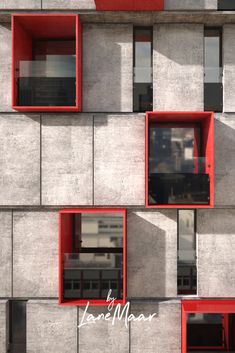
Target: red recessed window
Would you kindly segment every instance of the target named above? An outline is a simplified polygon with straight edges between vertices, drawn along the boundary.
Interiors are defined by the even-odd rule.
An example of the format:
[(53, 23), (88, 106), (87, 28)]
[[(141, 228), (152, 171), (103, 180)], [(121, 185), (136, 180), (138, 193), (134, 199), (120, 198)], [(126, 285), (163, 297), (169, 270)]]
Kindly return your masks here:
[(214, 177), (214, 160), (213, 155), (214, 151), (213, 142), (214, 138), (213, 125), (213, 112), (147, 112), (146, 117), (146, 207), (158, 208), (165, 207), (195, 208), (200, 207), (213, 207)]
[(109, 0), (95, 0), (96, 5), (96, 9), (102, 11), (162, 11), (164, 8), (164, 0), (117, 0), (113, 1)]
[(12, 51), (13, 55), (12, 70), (12, 108), (21, 111), (81, 111), (81, 84), (82, 32), (80, 20), (78, 15), (46, 14), (16, 14), (12, 16)]
[(184, 300), (182, 303), (182, 353), (202, 352), (202, 353), (214, 351), (215, 352), (225, 351), (231, 353), (235, 351), (235, 300)]
[(107, 298), (108, 292), (112, 290), (111, 296), (116, 298), (115, 304), (124, 304), (126, 297), (126, 211), (123, 209), (75, 209), (60, 211), (59, 215), (60, 219), (59, 240), (59, 304), (68, 305), (86, 305), (89, 300), (91, 305), (108, 305)]

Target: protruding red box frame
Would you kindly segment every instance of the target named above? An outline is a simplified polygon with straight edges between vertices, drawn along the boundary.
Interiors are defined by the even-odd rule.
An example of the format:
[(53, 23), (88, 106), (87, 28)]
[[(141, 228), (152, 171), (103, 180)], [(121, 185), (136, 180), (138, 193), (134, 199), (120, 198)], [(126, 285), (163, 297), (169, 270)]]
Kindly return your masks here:
[[(145, 200), (146, 208), (213, 208), (214, 206), (214, 112), (178, 112), (160, 112), (146, 112), (146, 119), (145, 148), (145, 189), (146, 193), (145, 196)], [(148, 200), (148, 158), (149, 150), (148, 146), (149, 134), (149, 122), (172, 123), (182, 123), (186, 125), (194, 123), (202, 123), (202, 143), (206, 160), (206, 168), (205, 173), (209, 174), (210, 180), (210, 200), (209, 204), (169, 204), (149, 205)]]
[(63, 255), (66, 245), (69, 252), (69, 245), (63, 243), (63, 233), (69, 225), (68, 219), (62, 221), (62, 217), (72, 213), (95, 213), (93, 214), (102, 213), (121, 213), (123, 216), (123, 300), (115, 300), (115, 305), (120, 304), (125, 306), (126, 300), (126, 290), (127, 286), (126, 281), (127, 276), (126, 273), (127, 270), (126, 265), (126, 234), (127, 230), (126, 219), (126, 209), (120, 208), (92, 208), (88, 209), (84, 208), (79, 208), (75, 209), (65, 209), (59, 211), (59, 238), (58, 242), (59, 246), (58, 252), (59, 256), (59, 261), (58, 268), (59, 272), (58, 276), (59, 280), (59, 291), (58, 295), (59, 299), (59, 305), (66, 306), (80, 306), (87, 305), (88, 300), (91, 306), (107, 306), (110, 304), (106, 300), (100, 299), (83, 300), (79, 299), (76, 300), (72, 299), (63, 299)]
[(112, 0), (95, 0), (96, 5), (96, 9), (99, 11), (163, 11), (164, 9), (164, 0)]
[(235, 314), (235, 300), (223, 299), (211, 299), (209, 300), (182, 300), (181, 305), (181, 326), (182, 324), (181, 331), (181, 353), (187, 353), (187, 313), (203, 313), (226, 314)]
[[(12, 17), (12, 93), (12, 108), (19, 111), (26, 112), (77, 112), (82, 110), (82, 27), (79, 16), (75, 14), (13, 14)], [(19, 106), (17, 102), (17, 90), (16, 77), (19, 59), (30, 60), (32, 59), (32, 40), (35, 38), (43, 39), (48, 38), (50, 39), (59, 38), (65, 39), (70, 37), (74, 34), (76, 44), (76, 105), (72, 106)]]

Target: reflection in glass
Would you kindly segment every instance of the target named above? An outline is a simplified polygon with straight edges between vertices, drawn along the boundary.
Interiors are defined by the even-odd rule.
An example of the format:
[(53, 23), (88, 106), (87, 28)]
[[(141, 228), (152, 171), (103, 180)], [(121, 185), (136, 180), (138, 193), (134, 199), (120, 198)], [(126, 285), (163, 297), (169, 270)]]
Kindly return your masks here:
[(134, 28), (134, 112), (143, 112), (147, 111), (152, 110), (152, 28), (140, 27), (141, 28), (136, 27), (138, 28)]
[(9, 326), (8, 330), (9, 334), (8, 343), (8, 352), (13, 353), (26, 353), (26, 303), (28, 302), (21, 300), (10, 300), (8, 304), (9, 312), (8, 316), (9, 318)]
[(195, 220), (195, 210), (179, 210), (178, 213), (178, 280), (178, 294), (196, 294), (196, 257), (196, 243)]

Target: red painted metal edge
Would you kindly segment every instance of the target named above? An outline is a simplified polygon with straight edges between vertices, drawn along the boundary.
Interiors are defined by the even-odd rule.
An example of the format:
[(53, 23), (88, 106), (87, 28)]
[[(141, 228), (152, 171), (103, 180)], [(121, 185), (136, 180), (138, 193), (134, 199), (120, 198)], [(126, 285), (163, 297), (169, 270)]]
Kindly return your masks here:
[(115, 305), (120, 304), (125, 306), (126, 300), (127, 283), (126, 285), (127, 273), (127, 222), (126, 209), (120, 208), (97, 208), (91, 209), (93, 208), (88, 209), (84, 208), (72, 208), (68, 209), (59, 210), (59, 216), (58, 223), (59, 229), (58, 250), (59, 254), (58, 259), (59, 262), (58, 267), (58, 292), (59, 290), (58, 297), (58, 304), (62, 306), (86, 306), (88, 301), (91, 306), (107, 306), (110, 304), (106, 300), (102, 299), (102, 300), (78, 300), (70, 299), (63, 300), (63, 276), (62, 253), (62, 234), (61, 230), (62, 220), (62, 214), (83, 213), (95, 213), (93, 214), (102, 213), (122, 213), (123, 217), (123, 300), (115, 300)]
[(163, 11), (164, 9), (164, 0), (112, 0), (95, 0), (96, 8), (99, 11)]

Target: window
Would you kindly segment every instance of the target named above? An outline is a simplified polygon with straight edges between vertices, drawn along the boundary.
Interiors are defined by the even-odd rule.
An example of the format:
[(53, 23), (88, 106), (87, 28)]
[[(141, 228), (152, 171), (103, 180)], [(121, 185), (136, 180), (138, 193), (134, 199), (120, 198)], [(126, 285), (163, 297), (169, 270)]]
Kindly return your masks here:
[(26, 353), (26, 303), (28, 302), (21, 300), (10, 300), (8, 303), (8, 348), (7, 352), (12, 353)]
[(197, 280), (196, 255), (196, 222), (195, 218), (196, 212), (195, 210), (178, 210), (178, 255), (177, 272), (178, 294), (182, 295), (185, 294), (196, 294), (197, 290), (196, 286)]
[(218, 0), (218, 10), (235, 10), (235, 0)]
[(214, 178), (213, 165), (213, 113), (197, 112), (199, 113), (181, 112), (147, 112), (146, 119), (146, 207), (175, 207), (177, 206), (187, 208), (187, 206), (204, 207), (212, 207), (213, 203), (213, 182)]
[(33, 14), (21, 15), (17, 14), (12, 16), (13, 50), (13, 109), (24, 111), (77, 111), (81, 110), (81, 28), (78, 15), (45, 15)]
[(134, 98), (133, 96), (134, 108), (133, 106), (134, 112), (140, 112), (151, 111), (153, 107), (153, 99), (152, 76), (152, 27), (135, 27), (134, 30), (134, 85), (133, 90)]
[(88, 300), (93, 304), (100, 303), (106, 305), (106, 301), (109, 290), (112, 289), (112, 297), (118, 298), (116, 303), (125, 304), (126, 288), (126, 240), (126, 211), (122, 209), (85, 209), (79, 210), (66, 210), (60, 212), (60, 256), (59, 260), (60, 268), (59, 291), (60, 295), (59, 300), (60, 304), (75, 305), (79, 305), (86, 304)]
[(235, 348), (235, 300), (184, 300), (182, 303), (182, 353), (188, 353), (196, 351), (204, 353), (208, 351), (219, 351), (234, 352)]
[(223, 108), (223, 97), (222, 74), (222, 32), (221, 28), (211, 28), (207, 27), (204, 31), (204, 64), (205, 68), (204, 77), (204, 111), (211, 111), (222, 112)]

